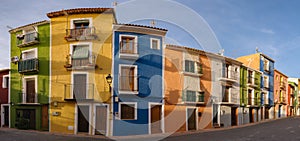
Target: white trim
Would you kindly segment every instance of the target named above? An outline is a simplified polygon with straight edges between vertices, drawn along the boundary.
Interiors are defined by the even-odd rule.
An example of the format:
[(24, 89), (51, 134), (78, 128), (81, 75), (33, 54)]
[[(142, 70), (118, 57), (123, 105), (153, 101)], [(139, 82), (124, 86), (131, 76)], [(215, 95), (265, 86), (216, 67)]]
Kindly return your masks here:
[[(119, 104), (118, 113), (119, 117), (116, 117), (116, 119), (121, 120), (137, 120), (137, 102), (119, 102), (118, 106)], [(134, 115), (135, 113), (134, 118), (135, 119), (121, 119), (121, 113), (122, 115), (121, 110), (121, 105), (124, 104), (128, 105), (133, 104), (134, 106)]]
[[(150, 48), (152, 49), (159, 50), (161, 49), (160, 45), (161, 47), (160, 43), (160, 39), (158, 38), (150, 38)], [(155, 41), (157, 41), (157, 48), (153, 48), (152, 40), (153, 41), (157, 40)]]
[[(113, 101), (114, 97), (113, 99), (114, 93), (114, 67), (113, 67), (115, 63), (114, 64), (115, 56), (115, 32), (117, 31), (113, 31), (112, 44), (112, 53), (111, 51), (112, 55), (111, 53), (112, 59), (111, 75), (113, 79), (113, 80), (111, 84), (111, 97), (110, 102), (111, 100), (110, 112), (109, 117), (112, 117), (107, 120), (110, 120), (110, 125), (109, 128), (108, 126), (109, 130), (108, 136), (112, 136), (113, 134), (113, 128), (114, 124), (113, 126), (114, 114), (113, 115), (114, 111), (114, 103)], [(112, 27), (113, 29), (113, 26)]]
[(249, 90), (251, 90), (251, 103), (249, 104), (247, 101), (248, 105), (256, 105), (255, 104), (255, 98), (254, 100), (255, 96), (254, 92), (255, 90), (253, 88), (249, 87), (247, 89), (247, 99), (249, 99), (249, 94), (248, 96), (249, 92), (248, 94)]
[[(119, 86), (118, 88), (119, 94), (138, 94), (138, 84), (139, 83), (138, 80), (138, 67), (139, 66), (135, 65), (119, 64), (119, 76), (118, 78)], [(134, 90), (137, 90), (137, 91), (124, 91), (120, 90), (120, 84), (121, 86), (120, 79), (121, 75), (122, 77), (121, 70), (122, 67), (132, 67), (136, 68), (134, 70), (134, 76), (137, 78), (134, 78)]]
[(78, 18), (70, 19), (70, 25), (71, 29), (74, 29), (75, 28), (74, 23), (74, 21), (79, 20), (89, 20), (89, 27), (92, 27), (93, 25), (92, 19), (94, 18), (90, 17), (88, 18)]
[[(162, 96), (162, 122), (163, 120), (162, 129), (163, 133), (165, 133), (165, 117), (164, 113), (165, 109), (164, 111), (165, 105), (165, 92), (164, 94), (165, 88), (165, 84), (164, 80), (165, 76), (165, 57), (162, 57), (162, 92), (161, 90)], [(161, 38), (162, 42), (161, 44), (162, 48), (162, 56), (164, 56), (165, 52), (165, 48), (166, 48), (164, 43), (165, 41), (165, 36), (164, 36)]]
[(161, 121), (161, 127), (160, 127), (163, 134), (164, 132), (164, 116), (163, 118), (164, 114), (162, 113), (164, 113), (163, 109), (163, 105), (162, 103), (150, 102), (148, 104), (148, 134), (152, 134), (151, 131), (151, 112), (152, 106), (160, 105), (161, 107), (161, 112), (160, 114), (161, 118), (160, 123)]
[(198, 107), (186, 107), (186, 131), (190, 131), (188, 129), (188, 120), (189, 116), (188, 115), (188, 109), (195, 109), (195, 118), (196, 124), (195, 122), (196, 126), (196, 130), (198, 130), (198, 117), (199, 119), (198, 114)]
[[(9, 78), (9, 74), (5, 75), (3, 75), (2, 78), (2, 88), (6, 89), (9, 88), (9, 80), (10, 82)], [(6, 80), (6, 79), (8, 79), (8, 84)]]
[(109, 104), (97, 103), (98, 104), (94, 104), (93, 107), (94, 108), (93, 113), (94, 111), (93, 115), (93, 119), (92, 130), (92, 135), (95, 135), (96, 119), (96, 108), (97, 106), (101, 106), (106, 107), (107, 114), (106, 121), (107, 119), (106, 124), (106, 132), (105, 136), (108, 136), (109, 135), (108, 131), (109, 133), (109, 116), (110, 118), (109, 112), (110, 114), (109, 110), (110, 108)]
[(26, 90), (26, 81), (29, 80), (34, 80), (35, 82), (35, 97), (36, 95), (35, 100), (34, 104), (35, 103), (39, 103), (38, 98), (38, 76), (36, 75), (32, 75), (34, 76), (24, 76), (22, 82), (23, 89), (22, 91), (24, 95), (21, 96), (23, 96), (22, 103), (27, 103), (26, 100), (26, 95), (27, 97)]
[[(118, 51), (119, 55), (119, 58), (132, 59), (130, 58), (134, 59), (137, 59), (139, 57), (138, 52), (139, 54), (138, 49), (138, 36), (134, 35), (123, 34), (119, 34), (119, 42), (117, 43), (119, 48), (119, 53)], [(122, 41), (122, 37), (130, 37), (134, 38), (134, 54), (122, 53), (121, 54), (120, 47), (121, 49), (120, 42)]]
[(75, 118), (74, 125), (75, 123), (74, 128), (74, 134), (78, 134), (78, 125), (77, 127), (78, 123), (78, 106), (89, 106), (89, 117), (88, 121), (89, 125), (89, 129), (88, 134), (90, 134), (91, 136), (92, 132), (91, 130), (93, 129), (91, 122), (92, 120), (92, 104), (88, 103), (78, 103), (76, 104), (75, 105)]
[(8, 121), (9, 119), (8, 123), (9, 121), (9, 126), (10, 124), (10, 111), (11, 113), (10, 108), (10, 104), (1, 104), (1, 123), (0, 127), (3, 127), (4, 123), (4, 116), (5, 118), (4, 113), (4, 106), (7, 106), (8, 108), (8, 110), (9, 114), (8, 112), (9, 116), (8, 114), (9, 118)]
[(87, 72), (76, 72), (72, 71), (71, 74), (71, 82), (70, 91), (71, 95), (70, 93), (72, 100), (74, 97), (73, 93), (74, 79), (74, 74), (85, 74), (86, 76), (86, 99), (88, 99), (89, 93), (88, 94), (89, 90), (88, 88), (89, 80), (89, 73)]
[[(38, 52), (37, 48), (32, 48), (34, 49), (23, 50), (22, 53), (22, 60), (33, 59), (34, 58), (38, 58)], [(25, 58), (24, 54), (29, 52), (34, 52), (34, 56), (35, 55), (33, 58), (29, 58), (23, 59)]]
[(52, 63), (51, 65), (52, 61), (52, 27), (51, 22), (49, 23), (50, 29), (50, 36), (49, 41), (50, 39), (49, 55), (49, 61), (50, 59), (49, 64), (49, 95), (48, 99), (49, 103), (48, 116), (49, 114), (48, 118), (48, 122), (49, 132), (51, 132), (51, 108), (53, 107), (51, 107), (52, 89)]

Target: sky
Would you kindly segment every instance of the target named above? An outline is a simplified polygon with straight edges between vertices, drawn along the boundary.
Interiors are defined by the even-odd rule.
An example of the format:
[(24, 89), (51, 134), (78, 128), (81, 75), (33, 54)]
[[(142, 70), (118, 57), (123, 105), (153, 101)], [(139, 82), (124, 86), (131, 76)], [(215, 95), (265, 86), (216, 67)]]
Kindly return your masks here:
[[(300, 78), (300, 65), (298, 65), (298, 54), (300, 54), (300, 20), (299, 16), (300, 10), (300, 1), (296, 0), (291, 0), (287, 1), (281, 0), (178, 0), (174, 1), (168, 0), (153, 0), (149, 2), (159, 4), (162, 7), (150, 8), (150, 3), (149, 4), (143, 0), (132, 1), (126, 0), (116, 0), (118, 2), (117, 13), (118, 22), (123, 23), (131, 22), (134, 23), (149, 25), (149, 19), (139, 19), (135, 21), (126, 21), (130, 18), (127, 12), (135, 12), (145, 17), (153, 18), (158, 15), (158, 19), (156, 19), (156, 26), (169, 29), (166, 38), (166, 43), (176, 44), (201, 49), (212, 52), (218, 52), (224, 48), (224, 55), (232, 58), (255, 53), (256, 48), (263, 53), (275, 60), (275, 68), (290, 77), (296, 77)], [(1, 20), (0, 31), (0, 68), (9, 68), (9, 55), (10, 39), (8, 30), (24, 25), (43, 20), (49, 20), (46, 13), (63, 9), (86, 7), (113, 7), (112, 4), (115, 0), (76, 0), (62, 0), (52, 0), (46, 2), (42, 0), (29, 0), (23, 1), (17, 0), (1, 1), (0, 10), (0, 16)], [(207, 36), (197, 34), (200, 32), (207, 33)], [(146, 3), (134, 10), (140, 3)], [(164, 5), (162, 1), (169, 3), (169, 5)], [(141, 12), (145, 10), (146, 14)]]

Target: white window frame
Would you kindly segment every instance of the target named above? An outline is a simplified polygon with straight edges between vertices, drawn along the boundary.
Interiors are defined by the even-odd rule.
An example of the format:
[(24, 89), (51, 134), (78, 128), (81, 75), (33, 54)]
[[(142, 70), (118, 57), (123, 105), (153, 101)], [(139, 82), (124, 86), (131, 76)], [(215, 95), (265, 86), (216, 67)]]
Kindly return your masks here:
[(75, 115), (74, 120), (75, 118), (74, 125), (75, 128), (74, 129), (74, 134), (78, 134), (78, 125), (77, 127), (78, 123), (78, 106), (89, 106), (89, 117), (88, 121), (89, 125), (89, 129), (88, 133), (91, 134), (92, 134), (91, 128), (92, 130), (93, 128), (91, 123), (92, 119), (92, 104), (86, 103), (79, 103), (75, 104), (75, 112), (74, 117)]
[[(160, 39), (156, 38), (150, 38), (150, 45), (151, 49), (160, 50), (161, 46), (160, 48)], [(153, 44), (152, 43), (153, 41), (157, 41), (157, 48), (153, 48)]]
[(24, 76), (23, 80), (22, 81), (23, 89), (23, 93), (24, 95), (22, 96), (23, 100), (22, 98), (22, 103), (27, 103), (26, 101), (27, 97), (25, 96), (27, 96), (26, 91), (26, 80), (30, 80), (30, 79), (35, 81), (35, 95), (36, 93), (35, 102), (33, 103), (38, 103), (38, 82), (37, 82), (38, 80), (37, 75), (32, 75), (34, 76)]
[(266, 88), (269, 88), (269, 76), (265, 75), (264, 75), (263, 79), (264, 85), (265, 88), (265, 80), (267, 84), (267, 86)]
[[(266, 70), (266, 71), (270, 71), (270, 61), (268, 59), (264, 58), (263, 63), (264, 64), (264, 71)], [(265, 64), (265, 62), (267, 63)], [(265, 66), (266, 65), (266, 66)], [(265, 69), (266, 68), (266, 69)]]
[[(2, 80), (2, 88), (8, 88), (9, 86), (9, 75), (3, 75)], [(8, 78), (8, 82), (7, 80)]]
[(93, 25), (92, 19), (94, 18), (89, 17), (87, 18), (76, 18), (69, 20), (71, 21), (70, 24), (71, 29), (74, 29), (75, 28), (74, 23), (74, 21), (79, 20), (89, 20), (89, 27), (92, 27)]
[(268, 91), (264, 93), (264, 104), (269, 104), (269, 92)]
[[(121, 120), (137, 120), (137, 102), (119, 102), (118, 115), (119, 115), (118, 119)], [(127, 104), (125, 105), (134, 105), (134, 119), (121, 119), (122, 115), (121, 117), (122, 114), (121, 109), (121, 105), (125, 104), (123, 105)]]
[[(119, 36), (118, 48), (119, 46), (119, 58), (132, 59), (137, 59), (139, 57), (138, 54), (138, 36), (135, 35), (121, 34)], [(122, 40), (122, 37), (129, 37), (134, 38), (134, 48), (133, 52), (134, 52), (133, 54), (127, 53), (121, 53), (121, 48), (120, 44)]]
[(151, 120), (151, 109), (153, 106), (157, 106), (157, 105), (161, 106), (162, 110), (161, 108), (161, 118), (160, 123), (161, 121), (161, 128), (160, 126), (162, 133), (165, 133), (165, 128), (164, 124), (165, 126), (164, 119), (164, 105), (162, 103), (150, 102), (148, 104), (148, 134), (152, 134), (151, 131), (151, 123), (152, 125)]
[(253, 93), (255, 93), (253, 88), (248, 88), (247, 95), (247, 96), (249, 99), (248, 94), (249, 94), (248, 91), (251, 90), (251, 104), (248, 103), (248, 105), (255, 105), (255, 94)]
[(195, 125), (196, 123), (196, 130), (198, 130), (198, 122), (199, 118), (198, 113), (198, 108), (196, 107), (186, 107), (186, 131), (188, 131), (188, 117), (189, 119), (188, 113), (188, 109), (195, 109), (196, 114), (195, 112), (195, 114), (196, 118), (195, 116), (196, 120), (194, 121), (196, 121)]
[(72, 72), (71, 75), (71, 82), (72, 84), (70, 88), (70, 91), (71, 95), (70, 93), (71, 97), (70, 98), (74, 99), (73, 87), (74, 83), (74, 74), (85, 74), (87, 78), (86, 83), (86, 99), (88, 99), (89, 93), (88, 94), (89, 90), (88, 86), (89, 82), (88, 84), (89, 80), (89, 73), (87, 72)]
[[(37, 48), (32, 48), (34, 49), (30, 49), (22, 51), (22, 60), (27, 60), (31, 59), (38, 58), (38, 53)], [(29, 58), (23, 59), (25, 58), (25, 54), (30, 52), (34, 52), (34, 57), (33, 58)]]
[(133, 65), (119, 64), (119, 76), (121, 76), (122, 76), (121, 71), (122, 67), (132, 67), (136, 68), (134, 70), (134, 74), (136, 75), (133, 75), (137, 77), (135, 78), (134, 79), (134, 89), (137, 90), (137, 91), (124, 91), (120, 90), (121, 81), (120, 83), (121, 78), (119, 77), (118, 80), (119, 84), (118, 91), (119, 89), (119, 94), (138, 94), (138, 83), (139, 83), (138, 80), (138, 67), (137, 65)]
[[(70, 45), (70, 52), (69, 50), (71, 57), (72, 57), (73, 53), (74, 46), (82, 46), (86, 45), (89, 46), (89, 56), (88, 56), (90, 63), (92, 60), (92, 56), (91, 58), (92, 52), (92, 48), (93, 44), (90, 42), (79, 42), (81, 43), (71, 44)], [(72, 61), (72, 58), (71, 58), (69, 61)]]

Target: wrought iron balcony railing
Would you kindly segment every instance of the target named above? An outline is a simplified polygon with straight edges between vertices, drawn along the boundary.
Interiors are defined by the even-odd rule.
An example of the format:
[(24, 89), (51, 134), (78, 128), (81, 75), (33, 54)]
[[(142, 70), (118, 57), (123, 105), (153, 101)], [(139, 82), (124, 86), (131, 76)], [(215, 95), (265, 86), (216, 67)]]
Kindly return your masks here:
[(33, 59), (23, 60), (22, 60), (18, 62), (18, 72), (21, 73), (35, 73), (39, 71), (39, 60), (36, 58)]
[(86, 40), (93, 40), (97, 39), (96, 30), (96, 28), (94, 27), (90, 27), (86, 28), (80, 28), (68, 29), (66, 30), (66, 34), (65, 38), (67, 41), (71, 41)]
[(33, 32), (29, 33), (20, 35), (17, 35), (17, 46), (19, 47), (23, 47), (33, 45), (39, 43), (38, 32)]

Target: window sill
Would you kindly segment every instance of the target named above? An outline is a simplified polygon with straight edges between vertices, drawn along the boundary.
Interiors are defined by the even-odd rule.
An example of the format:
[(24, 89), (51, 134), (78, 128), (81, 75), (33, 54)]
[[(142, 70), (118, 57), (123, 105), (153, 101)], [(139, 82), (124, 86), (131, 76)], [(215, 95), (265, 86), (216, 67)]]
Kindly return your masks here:
[(183, 71), (182, 74), (190, 76), (199, 77), (203, 75), (204, 74), (197, 73), (187, 72)]
[(136, 91), (123, 91), (119, 90), (119, 94), (122, 95), (127, 95), (125, 94), (132, 95), (136, 95), (140, 92)]
[(126, 59), (131, 59), (135, 60), (139, 58), (139, 55), (137, 54), (130, 54), (124, 53), (120, 53), (119, 56), (119, 58)]

